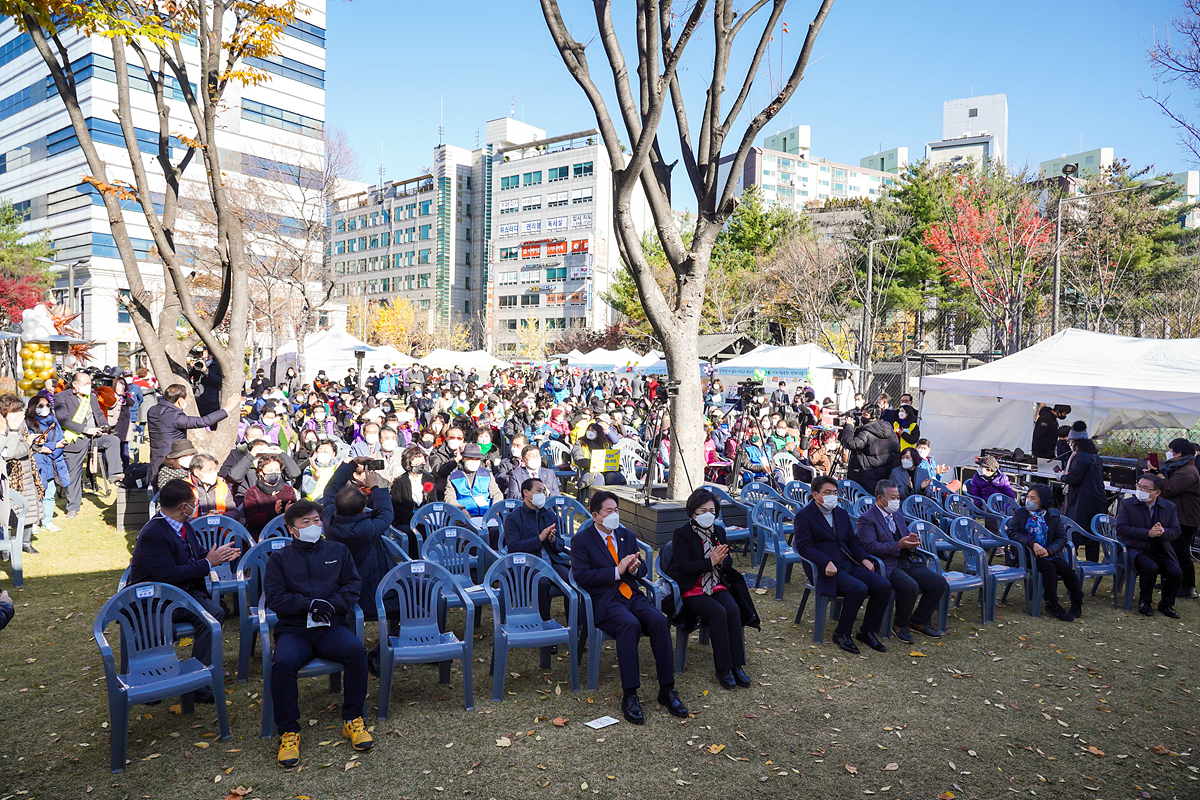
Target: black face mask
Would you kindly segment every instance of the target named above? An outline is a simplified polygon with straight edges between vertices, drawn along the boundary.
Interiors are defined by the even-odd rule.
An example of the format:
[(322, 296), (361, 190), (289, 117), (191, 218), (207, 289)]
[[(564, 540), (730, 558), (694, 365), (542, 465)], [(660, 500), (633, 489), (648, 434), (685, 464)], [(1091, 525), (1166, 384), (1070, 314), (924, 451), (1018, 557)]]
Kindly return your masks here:
[(270, 474), (263, 474), (260, 479), (267, 485), (273, 486), (278, 484), (281, 478), (281, 473), (274, 473)]

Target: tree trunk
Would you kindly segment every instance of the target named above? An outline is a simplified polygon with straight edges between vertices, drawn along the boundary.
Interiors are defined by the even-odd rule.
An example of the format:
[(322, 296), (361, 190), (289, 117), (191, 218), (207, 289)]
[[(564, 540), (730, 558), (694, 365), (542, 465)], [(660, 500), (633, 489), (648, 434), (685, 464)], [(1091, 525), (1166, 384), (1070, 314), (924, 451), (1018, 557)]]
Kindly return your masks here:
[(671, 401), (671, 429), (670, 464), (668, 480), (668, 497), (678, 500), (686, 499), (694, 489), (704, 483), (703, 432), (703, 396), (700, 363), (698, 355), (698, 324), (669, 338), (664, 357), (667, 363), (670, 379), (680, 381), (678, 396)]

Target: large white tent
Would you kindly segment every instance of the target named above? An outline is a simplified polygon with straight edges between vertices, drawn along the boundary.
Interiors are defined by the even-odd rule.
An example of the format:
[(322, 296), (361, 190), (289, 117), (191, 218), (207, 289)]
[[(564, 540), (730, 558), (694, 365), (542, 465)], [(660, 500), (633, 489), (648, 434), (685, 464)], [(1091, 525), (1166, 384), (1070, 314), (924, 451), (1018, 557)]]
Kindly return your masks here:
[(748, 377), (762, 371), (767, 388), (781, 380), (786, 381), (791, 392), (800, 380), (808, 380), (819, 402), (828, 397), (833, 398), (838, 408), (848, 408), (853, 405), (854, 385), (849, 379), (836, 380), (834, 370), (857, 371), (858, 366), (844, 361), (814, 344), (808, 344), (789, 346), (762, 345), (749, 352), (721, 363), (716, 368), (727, 389), (731, 388), (729, 378)]
[(644, 357), (627, 348), (622, 348), (610, 351), (603, 348), (597, 348), (586, 354), (578, 355), (576, 350), (566, 356), (568, 365), (585, 370), (612, 371), (624, 371), (628, 365), (637, 365)]
[[(325, 370), (327, 377), (335, 380), (345, 376), (351, 367), (357, 367), (358, 363), (353, 353), (359, 350), (365, 351), (364, 368), (369, 365), (380, 366), (384, 363), (390, 363), (386, 358), (378, 360), (372, 358), (375, 349), (350, 334), (343, 328), (332, 328), (311, 334), (305, 338), (305, 367), (304, 382), (311, 383), (320, 370)], [(296, 341), (292, 340), (280, 346), (276, 353), (277, 375), (283, 375), (288, 366), (295, 366), (298, 362)]]
[(509, 367), (507, 363), (496, 358), (483, 350), (464, 352), (459, 352), (438, 348), (433, 351), (423, 358), (417, 361), (424, 366), (439, 368), (459, 367), (464, 370), (468, 370), (473, 367), (481, 372), (489, 370), (493, 367)]
[(954, 466), (970, 464), (984, 447), (1030, 450), (1037, 403), (1071, 405), (1069, 420), (1084, 419), (1093, 436), (1124, 428), (1151, 427), (1192, 427), (1200, 418), (1200, 339), (1161, 340), (1119, 336), (1069, 329), (1010, 356), (961, 372), (922, 377), (920, 419), (922, 435), (930, 439), (939, 462)]

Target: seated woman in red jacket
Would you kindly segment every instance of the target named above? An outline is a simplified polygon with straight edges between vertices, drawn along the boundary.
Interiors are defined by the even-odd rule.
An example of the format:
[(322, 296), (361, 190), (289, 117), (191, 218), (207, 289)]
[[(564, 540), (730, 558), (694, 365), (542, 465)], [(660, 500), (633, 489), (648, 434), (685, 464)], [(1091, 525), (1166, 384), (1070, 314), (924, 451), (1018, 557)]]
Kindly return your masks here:
[(245, 492), (242, 509), (248, 532), (257, 539), (265, 525), (298, 500), (295, 489), (283, 479), (283, 461), (278, 454), (267, 454), (259, 458), (255, 465), (256, 481)]

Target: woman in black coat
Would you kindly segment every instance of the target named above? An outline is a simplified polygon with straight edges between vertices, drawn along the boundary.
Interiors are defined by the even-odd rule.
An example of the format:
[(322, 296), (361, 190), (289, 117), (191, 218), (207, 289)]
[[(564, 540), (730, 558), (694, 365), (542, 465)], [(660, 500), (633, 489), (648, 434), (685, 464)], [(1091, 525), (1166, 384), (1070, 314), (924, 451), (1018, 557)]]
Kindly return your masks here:
[[(1029, 551), (1033, 563), (1041, 578), (1046, 609), (1062, 621), (1072, 621), (1082, 615), (1081, 605), (1083, 596), (1081, 585), (1077, 576), (1070, 566), (1067, 550), (1071, 545), (1069, 535), (1058, 511), (1050, 507), (1053, 502), (1053, 490), (1046, 484), (1034, 484), (1028, 490), (1024, 506), (1018, 509), (1009, 520), (1006, 535)], [(1071, 610), (1064, 609), (1058, 601), (1057, 585), (1060, 579), (1070, 598)]]
[(716, 513), (720, 503), (717, 497), (707, 489), (701, 488), (693, 492), (686, 504), (689, 523), (675, 530), (672, 540), (672, 557), (665, 570), (678, 583), (682, 596), (682, 611), (698, 616), (707, 623), (717, 675), (723, 689), (732, 690), (738, 685), (749, 687), (752, 681), (742, 668), (746, 664), (742, 619), (739, 607), (728, 587), (723, 584), (723, 573), (733, 570), (724, 528), (716, 525)]
[[(1088, 435), (1085, 421), (1077, 420), (1072, 426), (1068, 439), (1073, 451), (1067, 462), (1061, 480), (1067, 487), (1066, 516), (1090, 532), (1093, 518), (1097, 515), (1107, 513), (1109, 503), (1105, 493), (1102, 468), (1095, 444)], [(1099, 543), (1090, 542), (1084, 545), (1087, 561), (1099, 561)]]
[(403, 473), (393, 480), (390, 489), (394, 515), (393, 524), (397, 529), (409, 534), (408, 544), (409, 556), (415, 559), (420, 558), (417, 537), (411, 535), (411, 519), (416, 509), (428, 501), (434, 499), (434, 477), (428, 470), (427, 464), (428, 456), (424, 450), (416, 444), (405, 449), (400, 457)]

